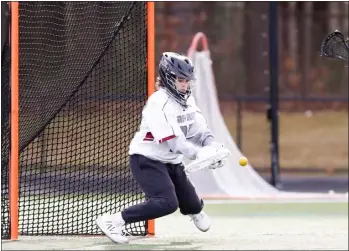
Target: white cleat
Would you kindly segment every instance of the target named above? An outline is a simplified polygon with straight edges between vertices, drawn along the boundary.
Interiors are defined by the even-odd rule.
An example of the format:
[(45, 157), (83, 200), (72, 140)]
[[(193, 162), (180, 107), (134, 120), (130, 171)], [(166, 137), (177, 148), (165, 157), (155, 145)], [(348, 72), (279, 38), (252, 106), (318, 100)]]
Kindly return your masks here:
[(128, 238), (125, 237), (123, 231), (123, 225), (125, 225), (121, 222), (118, 222), (117, 220), (112, 217), (116, 217), (108, 214), (100, 216), (95, 220), (96, 224), (103, 233), (112, 241), (116, 243), (127, 243), (129, 242)]
[(210, 219), (207, 214), (203, 211), (202, 210), (199, 214), (195, 214), (189, 215), (190, 217), (193, 221), (195, 225), (200, 231), (205, 232), (209, 230), (211, 225), (211, 223)]

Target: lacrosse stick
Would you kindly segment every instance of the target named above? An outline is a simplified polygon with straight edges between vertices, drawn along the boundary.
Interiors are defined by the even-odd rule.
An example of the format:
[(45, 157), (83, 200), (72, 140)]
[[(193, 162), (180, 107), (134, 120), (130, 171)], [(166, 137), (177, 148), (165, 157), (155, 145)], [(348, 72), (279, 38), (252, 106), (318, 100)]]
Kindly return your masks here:
[(344, 36), (340, 31), (336, 30), (327, 36), (323, 41), (321, 45), (321, 56), (332, 58), (341, 59), (347, 62), (348, 63), (349, 46), (348, 44), (349, 40), (345, 40)]
[[(214, 156), (209, 156), (208, 158), (204, 159), (199, 159), (195, 160), (189, 164), (185, 166), (185, 169), (184, 169), (187, 174), (190, 173), (191, 173), (204, 169), (210, 169), (210, 167), (211, 166), (213, 166), (222, 160), (224, 164), (225, 159), (231, 154), (229, 150), (225, 148), (220, 148)], [(211, 169), (215, 169), (213, 168), (211, 168)]]

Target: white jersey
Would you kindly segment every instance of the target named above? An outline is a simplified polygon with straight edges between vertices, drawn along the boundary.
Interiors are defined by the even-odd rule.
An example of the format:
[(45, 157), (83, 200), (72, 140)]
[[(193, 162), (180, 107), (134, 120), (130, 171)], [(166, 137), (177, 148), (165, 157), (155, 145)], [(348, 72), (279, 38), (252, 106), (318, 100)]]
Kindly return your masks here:
[(177, 137), (184, 137), (193, 144), (193, 147), (198, 146), (202, 146), (203, 142), (207, 136), (213, 136), (207, 126), (206, 121), (202, 114), (196, 105), (193, 97), (192, 96), (187, 100), (188, 107), (184, 108), (169, 96), (163, 88), (162, 88), (151, 95), (148, 100), (146, 105), (143, 110), (142, 115), (142, 120), (139, 128), (131, 142), (129, 152), (130, 155), (135, 154), (139, 154), (158, 161), (175, 164), (181, 163), (183, 159), (183, 154), (178, 152), (173, 152), (166, 142)]

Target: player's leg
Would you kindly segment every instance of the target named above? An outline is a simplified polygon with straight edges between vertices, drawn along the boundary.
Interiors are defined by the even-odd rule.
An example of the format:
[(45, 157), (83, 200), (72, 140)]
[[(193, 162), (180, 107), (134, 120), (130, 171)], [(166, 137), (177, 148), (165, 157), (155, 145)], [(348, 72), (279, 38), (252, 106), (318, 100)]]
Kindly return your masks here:
[(131, 223), (153, 219), (165, 216), (174, 212), (178, 209), (178, 201), (176, 196), (175, 187), (171, 179), (165, 164), (145, 157), (140, 155), (131, 156), (131, 167), (133, 175), (148, 199), (145, 202), (129, 207), (122, 212), (122, 216), (126, 223)]
[(181, 164), (177, 165), (170, 165), (169, 170), (170, 176), (174, 185), (175, 185), (175, 189), (179, 205), (180, 211), (183, 215), (187, 215), (191, 217), (195, 224), (198, 229), (205, 232), (209, 230), (211, 223), (209, 218), (203, 210), (204, 204), (203, 200), (199, 198), (198, 194), (196, 192), (195, 188), (187, 176), (184, 170), (184, 166)]
[(103, 232), (113, 241), (119, 243), (123, 243), (127, 242), (127, 238), (121, 235), (124, 224), (158, 218), (172, 213), (176, 211), (178, 207), (178, 201), (176, 195), (175, 189), (166, 167), (163, 163), (153, 160), (152, 160), (140, 155), (131, 155), (130, 160), (131, 168), (133, 176), (147, 197), (145, 202), (132, 206), (122, 211), (112, 215), (103, 215), (96, 220), (96, 223)]

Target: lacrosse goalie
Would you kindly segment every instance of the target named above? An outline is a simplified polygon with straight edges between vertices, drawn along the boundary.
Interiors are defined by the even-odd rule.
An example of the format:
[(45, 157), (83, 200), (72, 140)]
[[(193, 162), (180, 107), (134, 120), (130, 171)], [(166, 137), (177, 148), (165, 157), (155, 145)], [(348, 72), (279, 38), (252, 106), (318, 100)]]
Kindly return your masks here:
[[(191, 93), (195, 82), (194, 67), (192, 63), (187, 57), (171, 52), (167, 52), (162, 55), (159, 65), (156, 86), (157, 91), (150, 96), (142, 112), (142, 120), (139, 128), (131, 142), (129, 149), (131, 170), (134, 177), (147, 197), (145, 202), (132, 206), (114, 214), (107, 214), (97, 217), (96, 223), (100, 230), (111, 240), (116, 243), (127, 243), (129, 239), (122, 233), (126, 224), (159, 218), (173, 213), (179, 208), (181, 213), (190, 217), (198, 229), (204, 232), (208, 231), (211, 225), (209, 217), (203, 210), (204, 204), (197, 194), (194, 187), (188, 178), (187, 173), (206, 168), (213, 169), (222, 167), (230, 152), (220, 144), (214, 141), (214, 137), (208, 128), (204, 117), (196, 105)], [(183, 163), (183, 156), (192, 161), (186, 168)]]

